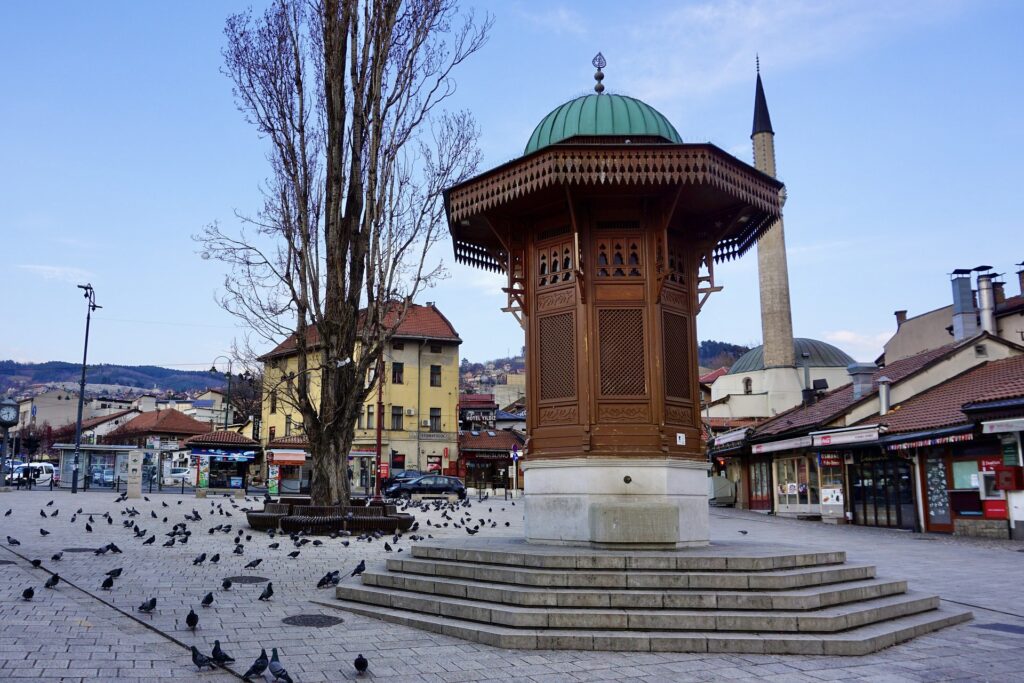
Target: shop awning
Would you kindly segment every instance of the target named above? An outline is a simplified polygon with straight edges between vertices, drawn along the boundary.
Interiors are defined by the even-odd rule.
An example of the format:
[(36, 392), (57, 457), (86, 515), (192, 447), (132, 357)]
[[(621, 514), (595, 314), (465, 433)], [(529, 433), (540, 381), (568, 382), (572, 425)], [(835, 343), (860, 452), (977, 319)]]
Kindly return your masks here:
[(303, 451), (282, 451), (276, 450), (268, 453), (270, 464), (279, 465), (301, 465), (305, 463), (307, 454)]
[(813, 447), (831, 447), (841, 445), (847, 445), (864, 444), (877, 441), (881, 432), (885, 429), (876, 424), (869, 427), (838, 429), (811, 433)]
[(751, 446), (752, 453), (759, 454), (810, 447), (812, 444), (812, 437), (806, 436), (763, 443), (753, 444)]
[(1024, 431), (1024, 418), (1017, 418), (1015, 419), (1009, 419), (986, 421), (982, 421), (982, 433), (987, 434), (1006, 433)]

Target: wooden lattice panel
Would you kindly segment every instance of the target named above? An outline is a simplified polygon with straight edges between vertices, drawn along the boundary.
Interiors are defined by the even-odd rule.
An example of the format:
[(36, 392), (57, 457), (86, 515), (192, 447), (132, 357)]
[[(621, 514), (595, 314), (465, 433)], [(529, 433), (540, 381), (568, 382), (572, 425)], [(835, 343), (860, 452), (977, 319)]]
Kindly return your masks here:
[(598, 311), (598, 330), (600, 350), (599, 369), (601, 396), (637, 396), (646, 394), (644, 337), (643, 332), (643, 310), (638, 308), (607, 308)]
[(691, 374), (689, 352), (690, 342), (687, 317), (664, 310), (663, 315), (663, 341), (666, 396), (688, 400), (692, 399), (690, 382)]
[(539, 386), (540, 400), (549, 400), (571, 398), (576, 396), (576, 369), (574, 315), (571, 311), (558, 314), (540, 317), (538, 321), (539, 351)]

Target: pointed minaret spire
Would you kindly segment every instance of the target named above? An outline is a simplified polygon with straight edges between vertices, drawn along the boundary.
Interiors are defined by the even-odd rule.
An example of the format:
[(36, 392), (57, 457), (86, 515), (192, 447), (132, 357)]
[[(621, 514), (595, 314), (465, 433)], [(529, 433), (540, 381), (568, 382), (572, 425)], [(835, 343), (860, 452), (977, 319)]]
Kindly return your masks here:
[[(781, 218), (758, 241), (758, 262), (764, 361), (766, 368), (781, 367), (795, 367), (795, 353), (794, 349), (787, 258), (783, 222)], [(758, 58), (754, 119), (752, 136), (755, 168), (772, 177), (776, 177), (774, 137), (759, 69)]]
[(759, 56), (756, 61), (757, 76), (756, 81), (755, 106), (751, 137), (760, 133), (769, 133), (774, 134), (772, 127), (769, 113), (759, 68)]

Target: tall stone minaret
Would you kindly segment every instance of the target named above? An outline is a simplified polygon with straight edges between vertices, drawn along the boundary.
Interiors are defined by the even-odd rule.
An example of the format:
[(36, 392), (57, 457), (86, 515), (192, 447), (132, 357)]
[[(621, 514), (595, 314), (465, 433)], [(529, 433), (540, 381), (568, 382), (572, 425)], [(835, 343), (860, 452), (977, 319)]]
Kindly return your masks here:
[[(783, 223), (781, 219), (761, 237), (757, 246), (764, 361), (766, 368), (779, 367), (795, 367), (795, 362), (788, 272)], [(755, 167), (772, 177), (776, 176), (774, 136), (758, 65), (752, 136)]]

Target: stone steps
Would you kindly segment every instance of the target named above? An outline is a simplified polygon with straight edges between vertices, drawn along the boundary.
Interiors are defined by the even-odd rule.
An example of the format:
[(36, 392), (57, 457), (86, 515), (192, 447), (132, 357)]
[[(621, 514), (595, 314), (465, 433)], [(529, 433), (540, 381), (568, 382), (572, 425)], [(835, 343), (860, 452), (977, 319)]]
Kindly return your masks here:
[(528, 607), (636, 608), (659, 609), (808, 610), (902, 593), (907, 590), (907, 581), (872, 579), (814, 586), (784, 591), (727, 591), (618, 589), (565, 589), (554, 591), (547, 588), (493, 583), (445, 577), (368, 571), (362, 575), (363, 585)]
[(518, 628), (668, 631), (835, 632), (935, 609), (940, 605), (937, 597), (913, 593), (906, 593), (812, 611), (794, 612), (751, 610), (743, 611), (715, 610), (637, 609), (521, 607), (369, 586), (339, 586), (336, 596), (344, 600), (427, 614), (439, 615), (457, 619)]
[(906, 581), (877, 579), (874, 565), (846, 562), (845, 552), (791, 552), (757, 543), (723, 543), (697, 550), (621, 552), (559, 546), (531, 546), (515, 539), (470, 539), (412, 546), (409, 556), (393, 558), (364, 572), (360, 582), (338, 586), (334, 606), (360, 614), (506, 648), (818, 654), (864, 654), (972, 617), (967, 610), (940, 606), (939, 597), (907, 591)]
[(591, 570), (540, 569), (525, 567), (511, 567), (473, 562), (415, 559), (387, 559), (387, 571), (466, 579), (477, 581), (554, 588), (689, 589), (730, 590), (784, 590), (825, 584), (868, 579), (875, 576), (875, 567), (864, 564), (809, 566), (793, 569), (746, 571), (719, 570), (710, 572), (666, 570), (662, 571), (601, 569)]
[(815, 655), (865, 655), (924, 634), (969, 620), (972, 613), (963, 609), (945, 607), (855, 628), (837, 633), (740, 633), (697, 631), (584, 631), (573, 629), (519, 629), (491, 624), (485, 624), (432, 614), (426, 614), (342, 600), (317, 603), (389, 622), (506, 649), (582, 650)]

